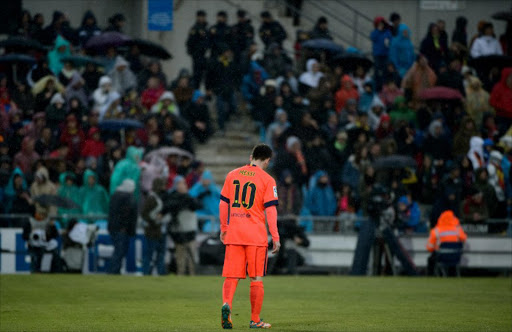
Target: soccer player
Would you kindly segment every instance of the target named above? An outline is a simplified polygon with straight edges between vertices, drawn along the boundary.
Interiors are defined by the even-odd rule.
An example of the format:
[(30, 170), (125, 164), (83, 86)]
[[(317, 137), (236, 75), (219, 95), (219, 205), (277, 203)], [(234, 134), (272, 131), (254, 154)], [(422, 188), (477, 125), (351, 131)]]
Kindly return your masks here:
[(250, 164), (232, 171), (227, 176), (221, 194), (220, 206), (221, 240), (226, 246), (223, 273), (224, 280), (223, 289), (222, 326), (226, 330), (232, 328), (231, 312), (233, 299), (239, 279), (245, 279), (248, 273), (251, 280), (250, 292), (251, 312), (250, 328), (270, 328), (271, 324), (264, 322), (260, 317), (264, 294), (262, 278), (266, 273), (268, 246), (267, 229), (265, 223), (265, 213), (273, 243), (272, 253), (278, 253), (280, 246), (279, 236), (277, 226), (277, 214), (278, 196), (275, 180), (265, 172), (272, 156), (272, 150), (268, 145), (258, 144), (253, 149), (250, 159)]

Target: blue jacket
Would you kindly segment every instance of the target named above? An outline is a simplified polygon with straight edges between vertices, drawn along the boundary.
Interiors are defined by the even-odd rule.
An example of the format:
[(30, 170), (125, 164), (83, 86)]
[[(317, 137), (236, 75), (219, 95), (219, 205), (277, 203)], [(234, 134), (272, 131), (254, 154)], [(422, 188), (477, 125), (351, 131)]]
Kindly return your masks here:
[(376, 29), (371, 32), (370, 38), (372, 41), (372, 47), (373, 55), (376, 56), (388, 56), (389, 49), (388, 46), (386, 46), (384, 41), (387, 39), (391, 42), (392, 35), (390, 31), (386, 29), (382, 30), (381, 30)]
[(406, 222), (407, 227), (411, 227), (413, 228), (417, 226), (420, 222), (421, 214), (418, 204), (415, 202), (410, 203), (407, 197), (408, 196), (402, 196), (398, 201), (398, 203), (402, 203), (409, 207), (408, 208), (410, 213), (408, 220)]
[(337, 206), (336, 198), (333, 190), (330, 184), (324, 187), (320, 187), (318, 184), (318, 179), (323, 176), (328, 174), (324, 171), (318, 171), (313, 177), (313, 184), (307, 194), (306, 206), (313, 216), (331, 216), (335, 215), (336, 210)]
[[(194, 198), (202, 197), (199, 199), (202, 204), (203, 208), (195, 212), (199, 215), (213, 215), (217, 217), (219, 216), (220, 190), (218, 186), (214, 182), (212, 174), (209, 170), (205, 170), (202, 175), (200, 180), (195, 184), (192, 187), (189, 191), (189, 195)], [(206, 187), (202, 184), (202, 180), (206, 180), (204, 179), (211, 180), (210, 184)], [(201, 195), (208, 192), (209, 190), (209, 193), (205, 195)]]
[[(414, 47), (411, 41), (411, 32), (409, 28), (404, 24), (400, 24), (398, 29), (397, 36), (392, 39), (389, 50), (389, 59), (395, 66), (397, 70), (401, 77), (403, 77), (414, 63), (416, 58), (415, 54)], [(408, 31), (408, 38), (406, 38), (402, 35), (404, 30)]]

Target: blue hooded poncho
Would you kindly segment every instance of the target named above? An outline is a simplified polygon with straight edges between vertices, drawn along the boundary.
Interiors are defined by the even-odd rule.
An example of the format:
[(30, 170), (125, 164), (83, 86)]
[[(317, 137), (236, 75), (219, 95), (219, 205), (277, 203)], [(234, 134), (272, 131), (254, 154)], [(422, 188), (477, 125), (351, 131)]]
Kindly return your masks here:
[(110, 193), (113, 194), (118, 186), (126, 179), (130, 179), (134, 181), (136, 185), (136, 188), (134, 194), (136, 199), (138, 199), (140, 190), (140, 178), (141, 172), (140, 168), (138, 164), (142, 159), (143, 149), (138, 148), (131, 146), (127, 148), (126, 157), (117, 163), (112, 173), (110, 184)]
[[(413, 45), (411, 41), (411, 32), (409, 28), (404, 24), (400, 24), (398, 30), (397, 35), (391, 41), (389, 55), (389, 59), (395, 66), (400, 76), (403, 77), (414, 63), (416, 58)], [(404, 38), (403, 34), (404, 29), (408, 31), (408, 38)]]
[[(61, 71), (63, 67), (61, 60), (64, 56), (71, 56), (70, 47), (70, 43), (65, 39), (61, 36), (59, 34), (55, 40), (55, 45), (53, 49), (48, 53), (48, 64), (51, 71), (57, 76)], [(59, 47), (65, 47), (64, 52), (59, 52)]]
[[(82, 213), (87, 214), (107, 214), (109, 205), (109, 197), (107, 191), (102, 186), (98, 184), (97, 174), (91, 170), (87, 169), (84, 173), (83, 178), (83, 186), (80, 188), (79, 193), (82, 209)], [(88, 179), (91, 175), (95, 178), (96, 182), (93, 186), (89, 186)]]
[(307, 194), (306, 205), (311, 214), (315, 216), (332, 216), (336, 213), (337, 204), (335, 194), (330, 184), (329, 183), (324, 187), (319, 186), (318, 183), (319, 179), (324, 176), (327, 176), (327, 172), (323, 171), (317, 171), (313, 176), (310, 182), (311, 184), (310, 189)]
[(4, 192), (6, 204), (5, 208), (5, 212), (10, 212), (10, 211), (12, 207), (12, 203), (15, 198), (17, 194), (17, 193), (14, 187), (14, 179), (16, 175), (17, 175), (21, 176), (22, 180), (22, 191), (26, 191), (28, 187), (27, 184), (24, 174), (21, 169), (17, 167), (12, 172), (8, 182), (5, 188)]
[[(196, 198), (200, 197), (205, 192), (209, 191), (209, 194), (205, 195), (200, 198), (203, 208), (195, 212), (199, 215), (206, 216), (214, 216), (219, 217), (220, 190), (218, 186), (214, 182), (213, 176), (210, 170), (205, 170), (202, 175), (200, 181), (193, 185), (189, 192), (190, 196)], [(206, 187), (202, 184), (202, 180), (210, 180), (210, 184)], [(212, 230), (213, 226), (209, 224), (210, 230)], [(203, 229), (205, 231), (209, 230)]]
[[(58, 196), (66, 198), (74, 202), (78, 205), (81, 203), (80, 190), (74, 183), (70, 186), (65, 182), (68, 177), (75, 179), (75, 175), (70, 172), (65, 172), (59, 175), (59, 180), (60, 186), (57, 192)], [(77, 214), (82, 211), (79, 209), (70, 209), (58, 208), (58, 215), (69, 214)]]

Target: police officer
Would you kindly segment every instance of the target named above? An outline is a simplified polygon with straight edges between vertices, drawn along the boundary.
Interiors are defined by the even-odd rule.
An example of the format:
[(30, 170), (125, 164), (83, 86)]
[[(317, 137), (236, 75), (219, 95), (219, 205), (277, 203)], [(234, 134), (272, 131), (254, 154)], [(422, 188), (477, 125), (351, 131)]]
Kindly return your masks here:
[(245, 10), (241, 9), (237, 11), (238, 23), (232, 26), (232, 31), (233, 43), (232, 47), (234, 54), (234, 61), (239, 64), (241, 55), (249, 46), (252, 42), (254, 37), (254, 29), (251, 24), (251, 20), (247, 18)]
[(216, 24), (209, 28), (209, 33), (211, 52), (211, 59), (215, 59), (221, 54), (223, 50), (226, 44), (230, 49), (232, 45), (231, 34), (231, 27), (228, 26), (227, 21), (227, 13), (224, 11), (219, 11), (217, 14), (217, 20)]
[(276, 43), (280, 46), (282, 46), (282, 42), (287, 38), (287, 34), (281, 24), (273, 19), (272, 15), (267, 11), (263, 11), (260, 16), (262, 20), (262, 23), (259, 29), (259, 35), (266, 48), (272, 43)]
[(209, 47), (209, 36), (207, 26), (206, 13), (203, 9), (196, 12), (196, 22), (190, 29), (188, 38), (186, 42), (187, 52), (192, 58), (193, 66), (193, 85), (197, 90), (201, 84), (207, 65), (207, 60), (205, 55)]

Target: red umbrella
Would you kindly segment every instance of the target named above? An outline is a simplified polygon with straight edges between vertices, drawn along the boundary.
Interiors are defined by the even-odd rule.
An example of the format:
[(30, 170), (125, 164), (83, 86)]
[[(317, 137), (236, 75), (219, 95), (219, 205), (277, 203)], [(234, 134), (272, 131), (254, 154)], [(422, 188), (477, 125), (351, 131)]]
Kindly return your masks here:
[(422, 99), (428, 100), (437, 99), (444, 100), (463, 99), (462, 95), (458, 90), (446, 87), (438, 86), (437, 87), (429, 88), (422, 91), (419, 96)]

